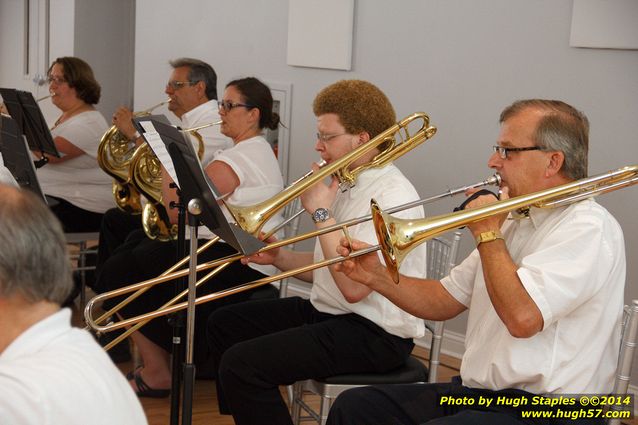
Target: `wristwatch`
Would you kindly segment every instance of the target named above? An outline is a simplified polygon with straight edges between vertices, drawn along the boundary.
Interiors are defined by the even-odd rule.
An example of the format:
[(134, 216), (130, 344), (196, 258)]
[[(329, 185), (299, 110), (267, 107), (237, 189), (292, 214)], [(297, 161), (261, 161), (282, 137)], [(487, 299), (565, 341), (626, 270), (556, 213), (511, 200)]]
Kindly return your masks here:
[(478, 235), (476, 239), (477, 246), (482, 243), (490, 242), (499, 239), (504, 239), (502, 235), (499, 230), (494, 230), (496, 231), (489, 231), (483, 232)]
[(325, 208), (317, 208), (313, 213), (311, 217), (314, 223), (318, 223), (327, 221), (331, 216), (330, 210), (329, 210)]

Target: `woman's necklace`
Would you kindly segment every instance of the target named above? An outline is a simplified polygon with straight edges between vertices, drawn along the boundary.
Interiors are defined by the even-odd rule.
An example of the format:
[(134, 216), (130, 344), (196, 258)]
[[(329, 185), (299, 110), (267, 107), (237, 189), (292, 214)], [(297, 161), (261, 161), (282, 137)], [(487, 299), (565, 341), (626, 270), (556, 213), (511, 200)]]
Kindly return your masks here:
[(56, 120), (52, 129), (55, 128), (62, 123), (74, 116), (84, 111), (92, 109), (92, 106), (84, 103), (82, 103), (77, 106), (67, 111), (63, 112), (61, 116)]

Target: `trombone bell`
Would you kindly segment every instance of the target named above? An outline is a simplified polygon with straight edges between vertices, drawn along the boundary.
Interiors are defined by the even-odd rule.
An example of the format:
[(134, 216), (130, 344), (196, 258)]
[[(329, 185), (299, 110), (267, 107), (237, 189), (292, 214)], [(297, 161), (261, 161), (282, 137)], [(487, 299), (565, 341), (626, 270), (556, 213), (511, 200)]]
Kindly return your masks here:
[(383, 256), (389, 273), (395, 283), (399, 284), (399, 267), (405, 257), (413, 247), (415, 236), (415, 232), (411, 224), (413, 220), (395, 218), (381, 210), (376, 201), (372, 198), (371, 203), (371, 212), (374, 227)]
[(467, 225), (494, 215), (506, 213), (525, 207), (548, 208), (562, 207), (578, 201), (633, 185), (638, 183), (638, 165), (632, 165), (537, 192), (499, 201), (480, 207), (417, 220), (402, 219), (393, 217), (381, 211), (376, 202), (372, 200), (371, 205), (375, 231), (389, 272), (395, 283), (399, 283), (399, 274), (398, 270), (401, 262), (410, 251), (421, 243), (447, 231)]

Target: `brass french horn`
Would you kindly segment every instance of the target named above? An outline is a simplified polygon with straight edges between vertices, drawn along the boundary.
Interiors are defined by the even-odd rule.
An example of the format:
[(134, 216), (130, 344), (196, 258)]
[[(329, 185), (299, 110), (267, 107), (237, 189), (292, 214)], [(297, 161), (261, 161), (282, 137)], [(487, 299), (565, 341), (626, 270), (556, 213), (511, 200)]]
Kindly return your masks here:
[[(139, 191), (130, 183), (129, 172), (130, 164), (137, 146), (121, 133), (114, 124), (105, 132), (100, 141), (97, 158), (98, 164), (102, 169), (114, 179), (113, 186), (113, 193), (116, 205), (122, 210), (134, 214), (140, 214), (142, 210), (140, 195)], [(155, 109), (168, 103), (169, 99), (143, 111), (133, 113), (135, 117), (150, 115)]]
[[(138, 192), (149, 201), (142, 208), (142, 225), (147, 237), (154, 240), (165, 241), (174, 240), (177, 236), (177, 225), (171, 223), (162, 200), (162, 165), (148, 144), (144, 143), (136, 149), (132, 156), (129, 167), (129, 180)], [(205, 149), (202, 135), (195, 129), (183, 130), (196, 138), (198, 145), (198, 156), (201, 161)], [(218, 124), (218, 122), (196, 128), (198, 129)]]

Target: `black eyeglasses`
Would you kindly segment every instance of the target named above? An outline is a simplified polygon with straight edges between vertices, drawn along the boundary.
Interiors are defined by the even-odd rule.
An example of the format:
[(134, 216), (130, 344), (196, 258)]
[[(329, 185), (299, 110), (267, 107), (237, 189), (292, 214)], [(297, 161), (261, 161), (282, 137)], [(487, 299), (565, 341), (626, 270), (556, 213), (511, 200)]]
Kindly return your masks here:
[(220, 109), (224, 109), (226, 111), (230, 111), (234, 108), (239, 107), (244, 107), (250, 109), (250, 108), (254, 108), (254, 106), (248, 104), (238, 103), (234, 103), (230, 101), (218, 101), (218, 106)]
[(172, 90), (176, 90), (180, 89), (186, 85), (193, 85), (197, 83), (198, 82), (188, 81), (168, 81), (167, 85), (166, 83), (166, 88), (171, 88)]
[(538, 146), (514, 148), (506, 147), (495, 145), (493, 148), (494, 152), (499, 154), (499, 156), (503, 159), (507, 159), (508, 155), (508, 152), (518, 152), (525, 151), (542, 150), (542, 148)]

